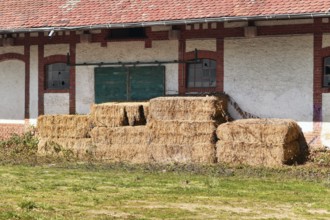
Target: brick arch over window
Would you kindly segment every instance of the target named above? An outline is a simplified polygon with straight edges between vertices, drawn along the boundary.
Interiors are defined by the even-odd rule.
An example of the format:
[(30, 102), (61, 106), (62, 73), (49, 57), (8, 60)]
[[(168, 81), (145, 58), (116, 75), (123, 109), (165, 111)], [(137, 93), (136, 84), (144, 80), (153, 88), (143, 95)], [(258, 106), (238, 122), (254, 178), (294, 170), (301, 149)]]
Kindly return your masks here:
[(44, 66), (55, 63), (66, 63), (67, 61), (67, 56), (65, 55), (50, 55), (52, 56), (45, 57), (43, 61)]
[(0, 54), (0, 62), (8, 60), (10, 60), (14, 59), (19, 60), (23, 62), (26, 62), (26, 59), (24, 55), (16, 53), (7, 53), (3, 54)]

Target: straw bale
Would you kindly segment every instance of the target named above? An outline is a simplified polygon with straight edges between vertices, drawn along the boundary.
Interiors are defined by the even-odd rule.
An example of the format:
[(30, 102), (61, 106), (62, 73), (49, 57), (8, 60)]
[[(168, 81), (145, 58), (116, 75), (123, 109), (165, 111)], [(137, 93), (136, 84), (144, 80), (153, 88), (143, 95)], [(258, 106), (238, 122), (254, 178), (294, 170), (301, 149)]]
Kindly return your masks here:
[(129, 144), (127, 145), (134, 144), (149, 144), (150, 140), (150, 130), (145, 126), (126, 126), (122, 127), (112, 127), (114, 128), (108, 127), (110, 128), (102, 127), (96, 127), (92, 129), (91, 133), (91, 137), (94, 144), (105, 144), (109, 145), (116, 144), (120, 145), (120, 144), (124, 145)]
[(93, 105), (91, 109), (91, 119), (94, 126), (105, 127), (116, 127), (129, 125), (133, 126), (140, 125), (146, 125), (146, 120), (145, 111), (148, 112), (148, 103), (144, 102), (125, 102), (121, 103), (111, 102), (113, 103), (108, 103)]
[(144, 113), (145, 107), (149, 105), (147, 102), (125, 102), (124, 103), (120, 103), (116, 104), (119, 105), (124, 106), (125, 112), (128, 119), (128, 124), (131, 126), (141, 125), (145, 125), (146, 123), (146, 118)]
[(216, 121), (176, 121), (174, 120), (162, 121), (153, 120), (149, 122), (147, 126), (157, 135), (163, 134), (164, 135), (179, 135), (192, 136), (206, 134), (215, 134), (215, 133), (217, 126), (215, 122)]
[(47, 138), (45, 137), (54, 138), (88, 138), (90, 129), (89, 117), (86, 115), (43, 115), (38, 118), (37, 129), (39, 137)]
[(104, 104), (97, 104), (92, 106), (91, 111), (91, 122), (93, 126), (108, 127), (115, 127), (128, 125), (128, 119), (125, 113), (125, 106), (123, 105), (117, 105), (117, 103), (106, 103)]
[(216, 142), (215, 135), (211, 134), (201, 134), (193, 136), (188, 136), (176, 134), (177, 135), (156, 134), (158, 135), (152, 134), (151, 135), (151, 140), (150, 138), (152, 144), (157, 144), (176, 145), (185, 145), (204, 144), (208, 143), (213, 144), (217, 143)]
[(116, 162), (120, 162), (141, 163), (146, 163), (150, 162), (150, 157), (147, 150), (148, 146), (147, 145), (135, 144), (125, 144), (127, 145), (117, 144), (108, 145), (106, 144), (98, 144), (96, 145), (95, 154), (96, 159), (105, 160)]
[(95, 155), (94, 154), (94, 148), (92, 144), (92, 142), (90, 138), (83, 138), (79, 139), (69, 138), (41, 138), (39, 139), (38, 148), (38, 154), (41, 155), (48, 155), (65, 156), (70, 156), (83, 159), (84, 158)]
[(151, 119), (149, 109), (150, 109), (149, 104), (150, 106), (149, 102), (145, 102), (143, 105), (143, 110), (146, 121), (147, 122), (149, 122)]
[(280, 144), (289, 143), (293, 141), (298, 139), (301, 133), (301, 129), (295, 121), (287, 119), (244, 119), (222, 124), (217, 128), (217, 137), (221, 140), (226, 141), (262, 144)]
[(175, 162), (180, 163), (215, 163), (215, 144), (205, 144), (183, 145), (177, 145), (155, 144), (151, 144), (148, 149), (151, 159), (149, 161), (159, 163), (171, 163)]
[(254, 166), (265, 166), (270, 167), (279, 166), (285, 164), (292, 164), (297, 161), (298, 156), (299, 158), (300, 151), (299, 142), (295, 141), (285, 144), (270, 144), (250, 143), (238, 142), (222, 141), (218, 141), (216, 145), (217, 150), (216, 151), (217, 157), (219, 162), (234, 164), (244, 164)]
[(213, 96), (209, 96), (205, 97), (163, 97), (152, 99), (150, 101), (150, 114), (152, 119), (157, 120), (176, 120), (199, 121), (203, 121), (214, 120), (219, 123), (224, 122), (228, 120), (227, 115), (227, 110), (226, 101), (222, 98), (217, 97)]

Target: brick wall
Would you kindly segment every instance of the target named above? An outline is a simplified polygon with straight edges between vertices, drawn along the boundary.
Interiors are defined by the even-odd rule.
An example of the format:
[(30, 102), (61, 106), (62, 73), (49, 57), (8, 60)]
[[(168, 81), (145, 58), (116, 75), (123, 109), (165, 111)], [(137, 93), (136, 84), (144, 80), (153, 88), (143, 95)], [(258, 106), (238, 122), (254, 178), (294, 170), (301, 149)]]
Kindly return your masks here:
[(13, 134), (22, 134), (24, 132), (25, 126), (24, 124), (0, 124), (0, 140), (2, 140), (8, 138)]

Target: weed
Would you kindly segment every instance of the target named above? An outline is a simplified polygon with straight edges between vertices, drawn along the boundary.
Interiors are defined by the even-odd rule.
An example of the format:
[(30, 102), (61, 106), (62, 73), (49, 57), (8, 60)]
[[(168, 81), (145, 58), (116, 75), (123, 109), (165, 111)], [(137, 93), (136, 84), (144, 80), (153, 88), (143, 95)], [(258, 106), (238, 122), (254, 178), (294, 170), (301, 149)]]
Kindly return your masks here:
[(27, 211), (33, 210), (33, 209), (37, 208), (37, 206), (35, 202), (29, 200), (27, 201), (23, 200), (25, 201), (20, 202), (18, 206), (22, 209), (23, 209)]

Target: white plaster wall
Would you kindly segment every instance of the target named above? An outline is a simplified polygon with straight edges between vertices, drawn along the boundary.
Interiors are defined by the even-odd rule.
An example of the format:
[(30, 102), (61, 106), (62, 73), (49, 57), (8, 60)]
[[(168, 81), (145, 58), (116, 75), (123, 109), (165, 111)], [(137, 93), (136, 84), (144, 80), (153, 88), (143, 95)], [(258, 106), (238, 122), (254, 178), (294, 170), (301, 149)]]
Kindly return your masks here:
[(31, 46), (30, 49), (30, 119), (36, 119), (38, 116), (38, 46)]
[(94, 89), (94, 66), (77, 66), (76, 69), (76, 112), (79, 114), (86, 114), (90, 112), (90, 105), (95, 102), (94, 101), (95, 92)]
[(0, 107), (0, 119), (9, 120), (24, 120), (25, 98), (25, 66), (24, 62), (16, 60), (8, 60), (0, 62), (0, 92), (1, 96)]
[(9, 53), (13, 53), (24, 54), (24, 46), (6, 46), (4, 47), (0, 47), (0, 54)]
[(323, 121), (322, 125), (321, 140), (323, 145), (329, 148), (330, 148), (330, 94), (328, 93), (323, 93), (322, 96), (322, 121)]
[(322, 41), (322, 48), (329, 47), (330, 45), (330, 34), (323, 34)]
[(200, 40), (187, 40), (186, 43), (186, 52), (194, 51), (195, 49), (202, 50), (216, 51), (216, 39), (208, 39), (202, 40), (198, 39)]
[[(116, 62), (120, 61), (124, 62), (147, 61), (153, 61), (157, 60), (159, 61), (178, 60), (178, 40), (170, 40), (168, 41), (152, 41), (152, 48), (145, 48), (144, 42), (138, 42), (134, 41), (130, 42), (109, 42), (107, 47), (100, 47), (100, 43), (82, 43), (77, 45), (77, 52), (76, 61), (77, 63), (88, 62)], [(82, 66), (76, 68), (76, 112), (80, 114), (85, 114), (89, 112), (91, 103), (94, 103), (94, 66)], [(178, 64), (166, 64), (165, 67), (166, 71), (165, 76), (165, 90), (166, 94), (178, 94)]]
[[(225, 39), (224, 68), (224, 91), (233, 97), (243, 110), (261, 117), (290, 118), (300, 122), (305, 132), (312, 130), (313, 114), (313, 38), (310, 34), (303, 36), (268, 37), (260, 38)], [(237, 115), (232, 108), (230, 108), (231, 114), (237, 117)]]
[(45, 93), (44, 96), (44, 113), (45, 115), (52, 114), (69, 114), (69, 93)]
[(59, 55), (57, 54), (63, 55), (67, 55), (65, 54), (69, 53), (69, 44), (48, 44), (50, 45), (45, 45), (44, 48), (44, 55), (45, 57), (53, 55)]

